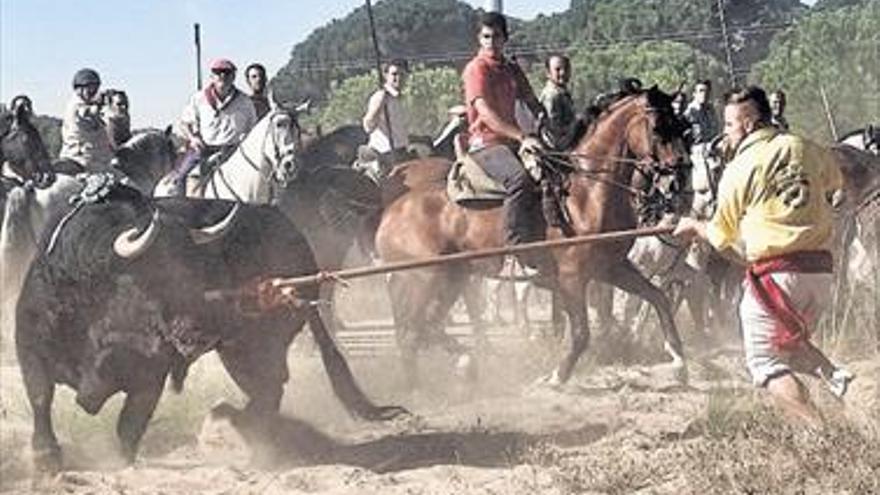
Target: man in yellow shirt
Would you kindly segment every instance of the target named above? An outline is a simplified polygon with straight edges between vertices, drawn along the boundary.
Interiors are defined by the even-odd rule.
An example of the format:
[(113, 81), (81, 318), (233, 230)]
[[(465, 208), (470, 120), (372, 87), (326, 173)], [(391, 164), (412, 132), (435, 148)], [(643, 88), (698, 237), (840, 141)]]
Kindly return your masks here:
[(753, 86), (728, 94), (724, 114), (724, 133), (734, 152), (733, 160), (727, 165), (719, 185), (718, 206), (709, 222), (683, 217), (674, 233), (685, 241), (698, 237), (707, 241), (717, 250), (745, 262), (748, 266), (743, 296), (739, 310), (748, 367), (755, 384), (766, 388), (778, 405), (789, 415), (815, 425), (821, 421), (821, 415), (811, 401), (804, 385), (792, 372), (797, 371), (823, 378), (837, 397), (842, 397), (854, 375), (834, 365), (809, 339), (810, 332), (830, 298), (832, 259), (829, 250), (833, 226), (830, 194), (842, 186), (842, 178), (833, 157), (822, 147), (794, 135), (782, 133), (771, 124), (772, 114), (766, 94), (761, 88)]

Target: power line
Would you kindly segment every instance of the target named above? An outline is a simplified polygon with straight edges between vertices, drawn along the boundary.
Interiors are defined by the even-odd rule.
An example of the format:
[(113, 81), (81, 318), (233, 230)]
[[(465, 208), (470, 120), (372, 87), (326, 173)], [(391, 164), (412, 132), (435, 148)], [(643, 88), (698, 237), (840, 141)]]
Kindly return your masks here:
[[(568, 52), (584, 49), (605, 49), (623, 45), (629, 45), (658, 41), (693, 41), (722, 38), (724, 32), (721, 28), (705, 30), (693, 30), (669, 32), (590, 41), (576, 41), (572, 43), (511, 45), (508, 50), (511, 55), (533, 55), (554, 52)], [(309, 61), (302, 61), (287, 70), (290, 72), (324, 72), (369, 69), (373, 63), (370, 59), (360, 59)], [(425, 63), (455, 62), (471, 59), (474, 53), (472, 50), (458, 51), (430, 52), (408, 57), (409, 61)], [(739, 36), (781, 31), (794, 25), (790, 22), (769, 25), (749, 26), (730, 26), (730, 30)]]

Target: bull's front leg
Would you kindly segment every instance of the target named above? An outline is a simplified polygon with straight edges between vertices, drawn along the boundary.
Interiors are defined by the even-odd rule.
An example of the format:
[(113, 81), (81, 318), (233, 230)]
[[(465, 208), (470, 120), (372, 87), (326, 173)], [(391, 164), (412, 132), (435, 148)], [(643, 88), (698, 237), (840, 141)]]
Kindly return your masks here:
[(59, 471), (62, 463), (62, 454), (52, 426), (51, 410), (54, 394), (55, 385), (50, 373), (48, 363), (36, 352), (24, 345), (18, 344), (17, 349), (18, 358), (28, 399), (32, 409), (34, 430), (32, 437), (33, 460), (36, 471), (52, 473)]
[(123, 407), (119, 415), (117, 425), (117, 435), (120, 442), (121, 453), (126, 462), (133, 463), (135, 459), (140, 441), (153, 414), (163, 390), (165, 374), (144, 385), (139, 385), (136, 390), (127, 391)]

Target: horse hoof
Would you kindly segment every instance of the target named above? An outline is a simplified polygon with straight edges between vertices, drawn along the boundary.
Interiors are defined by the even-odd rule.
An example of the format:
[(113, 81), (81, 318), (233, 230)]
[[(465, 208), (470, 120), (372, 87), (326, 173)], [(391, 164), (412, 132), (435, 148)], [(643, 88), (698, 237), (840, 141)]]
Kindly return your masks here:
[(455, 365), (455, 375), (461, 380), (476, 381), (478, 377), (478, 368), (475, 360), (469, 353), (462, 353), (457, 359)]
[(33, 462), (35, 471), (41, 474), (48, 475), (53, 475), (61, 471), (62, 465), (62, 455), (59, 447), (51, 447), (47, 448), (35, 449), (33, 452)]
[(674, 348), (669, 342), (664, 342), (664, 350), (671, 356), (673, 361), (673, 365), (682, 367), (685, 366), (684, 359), (681, 353)]
[(559, 389), (565, 382), (560, 378), (558, 369), (556, 369), (549, 374), (545, 376), (539, 377), (534, 383), (533, 381), (532, 387), (539, 387), (555, 389)]
[(413, 416), (411, 412), (405, 408), (400, 406), (382, 406), (380, 407), (376, 407), (364, 418), (370, 421), (388, 421), (403, 417), (408, 417)]

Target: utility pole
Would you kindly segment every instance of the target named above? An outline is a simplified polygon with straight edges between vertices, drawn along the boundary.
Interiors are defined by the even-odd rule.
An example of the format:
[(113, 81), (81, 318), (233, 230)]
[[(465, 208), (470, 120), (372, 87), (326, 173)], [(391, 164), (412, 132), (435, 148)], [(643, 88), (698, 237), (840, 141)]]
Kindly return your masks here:
[(486, 0), (485, 7), (487, 12), (492, 12), (503, 13), (503, 0)]
[(734, 68), (732, 50), (727, 27), (724, 4), (724, 0), (717, 0), (717, 5), (719, 12), (720, 26), (721, 24), (722, 40), (724, 45), (729, 78), (731, 85), (735, 87), (737, 84), (736, 74)]
[(830, 132), (834, 141), (838, 141), (839, 137), (836, 125), (833, 116), (827, 95), (823, 84), (819, 85), (820, 94), (822, 99), (823, 105)]
[(194, 38), (196, 57), (196, 64), (197, 84), (196, 91), (200, 90), (202, 87), (202, 75), (201, 52), (200, 31), (200, 27), (199, 23), (194, 23)]
[[(386, 91), (385, 86), (384, 78), (381, 65), (381, 55), (379, 49), (371, 3), (371, 0), (366, 0), (366, 6), (375, 57), (376, 66), (378, 77), (379, 86), (382, 91)], [(390, 151), (393, 153), (395, 149), (395, 144), (393, 140), (393, 133), (387, 105), (384, 102), (382, 106), (383, 115), (388, 131), (388, 140)], [(386, 98), (391, 95), (385, 94)]]

